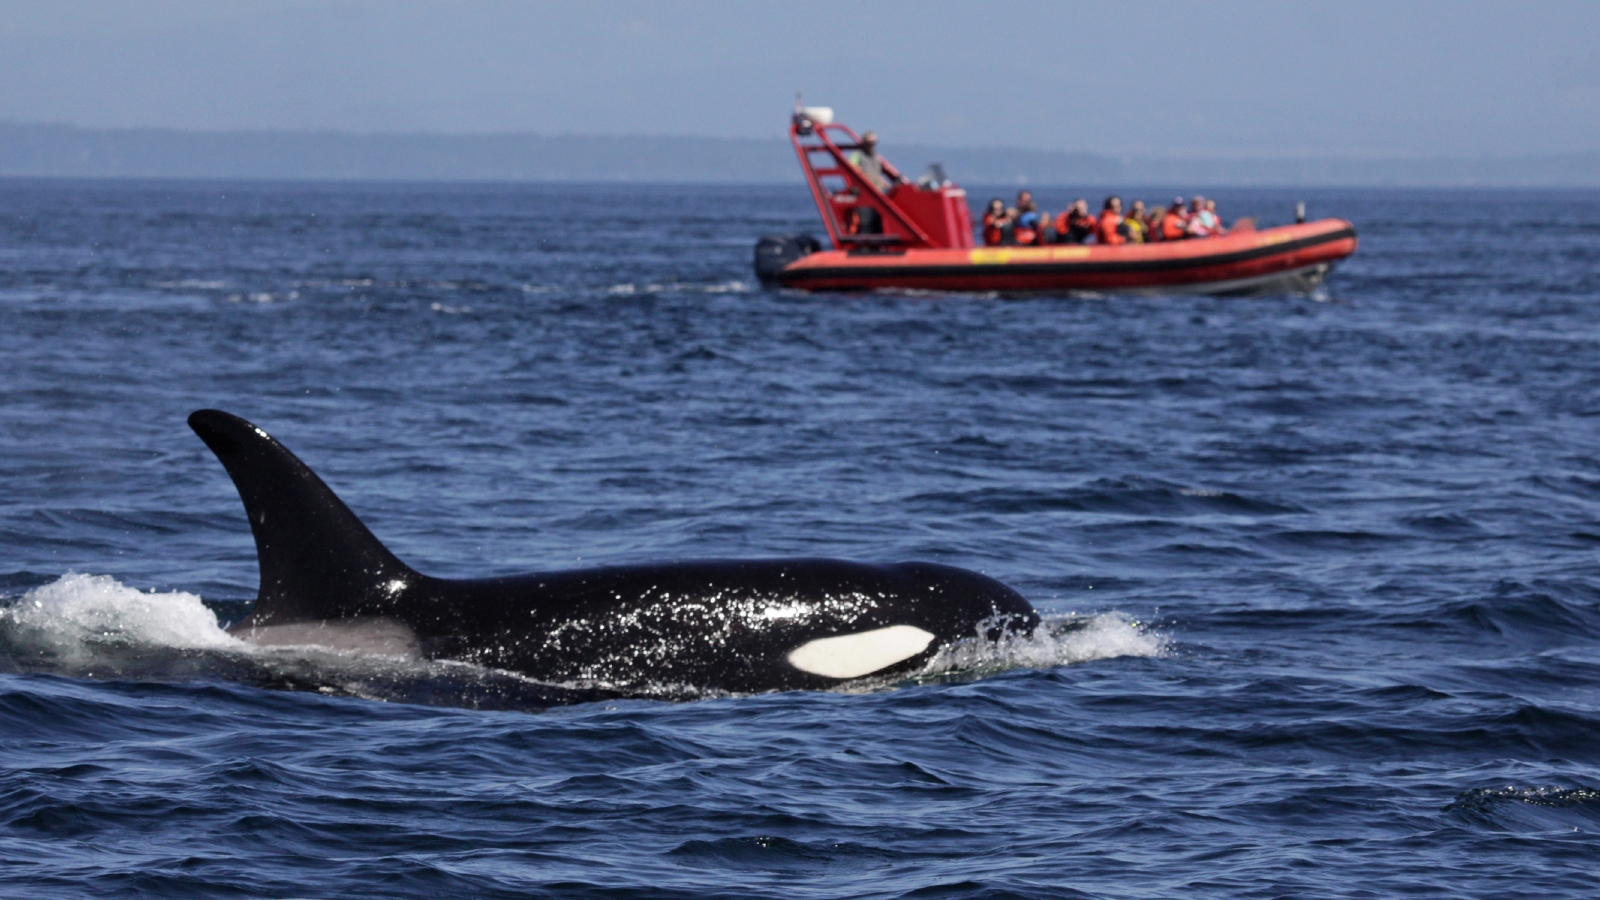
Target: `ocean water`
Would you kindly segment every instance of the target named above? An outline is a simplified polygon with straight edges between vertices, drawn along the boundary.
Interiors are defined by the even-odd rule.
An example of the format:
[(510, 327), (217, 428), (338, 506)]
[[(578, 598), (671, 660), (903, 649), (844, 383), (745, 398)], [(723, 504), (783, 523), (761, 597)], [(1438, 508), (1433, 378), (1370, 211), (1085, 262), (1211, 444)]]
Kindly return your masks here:
[[(758, 234), (816, 229), (803, 188), (326, 185), (5, 181), (0, 195), (0, 897), (967, 898), (1594, 897), (1600, 854), (1600, 192), (1215, 191), (1225, 213), (1283, 222), (1298, 199), (1357, 226), (1362, 248), (1311, 298), (813, 296), (760, 291), (748, 268)], [(402, 558), (428, 573), (458, 577), (692, 557), (823, 555), (873, 561), (932, 560), (984, 571), (1027, 594), (1052, 625), (1036, 639), (945, 654), (918, 676), (838, 690), (682, 699), (550, 697), (498, 672), (242, 646), (217, 627), (247, 611), (257, 580), (252, 540), (232, 483), (183, 420), (204, 406), (250, 417), (299, 453)], [(1075, 194), (1037, 191), (1052, 210)]]

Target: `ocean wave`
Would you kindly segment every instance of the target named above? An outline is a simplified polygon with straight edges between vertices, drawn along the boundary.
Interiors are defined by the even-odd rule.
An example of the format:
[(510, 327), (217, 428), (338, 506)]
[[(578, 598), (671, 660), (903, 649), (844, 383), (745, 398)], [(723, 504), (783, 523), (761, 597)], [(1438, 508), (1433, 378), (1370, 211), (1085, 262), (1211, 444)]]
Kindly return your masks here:
[(726, 282), (710, 283), (671, 282), (638, 284), (634, 283), (620, 283), (606, 287), (602, 292), (609, 295), (660, 294), (666, 293), (679, 294), (706, 294), (751, 293), (759, 289), (758, 285), (740, 280), (731, 280)]
[(1544, 833), (1551, 832), (1592, 832), (1600, 827), (1600, 791), (1588, 787), (1520, 786), (1512, 784), (1500, 787), (1471, 789), (1463, 792), (1444, 808), (1443, 812), (1477, 829), (1499, 832)]

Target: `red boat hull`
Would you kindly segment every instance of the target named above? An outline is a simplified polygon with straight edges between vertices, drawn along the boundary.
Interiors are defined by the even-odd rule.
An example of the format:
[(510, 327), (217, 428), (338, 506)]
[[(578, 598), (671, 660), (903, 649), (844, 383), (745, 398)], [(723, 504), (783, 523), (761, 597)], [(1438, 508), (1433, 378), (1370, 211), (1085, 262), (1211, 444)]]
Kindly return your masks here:
[(1254, 293), (1303, 291), (1315, 286), (1334, 264), (1353, 254), (1358, 244), (1352, 224), (1339, 218), (1209, 238), (1127, 245), (1057, 245), (1041, 247), (824, 251), (803, 256), (774, 273), (773, 280), (783, 287), (813, 291), (914, 290), (923, 291), (1025, 293)]

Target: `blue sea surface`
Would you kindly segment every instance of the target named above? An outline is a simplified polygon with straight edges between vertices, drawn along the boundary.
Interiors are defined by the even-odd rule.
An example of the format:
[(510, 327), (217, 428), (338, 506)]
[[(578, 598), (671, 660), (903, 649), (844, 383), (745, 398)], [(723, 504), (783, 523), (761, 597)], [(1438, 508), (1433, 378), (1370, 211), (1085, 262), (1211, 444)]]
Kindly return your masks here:
[[(0, 896), (212, 898), (1593, 898), (1600, 870), (1600, 192), (1217, 190), (1223, 214), (1284, 222), (1297, 199), (1357, 225), (1361, 249), (1311, 298), (808, 295), (761, 291), (748, 267), (759, 234), (817, 229), (804, 188), (0, 181)], [(1057, 628), (1037, 638), (941, 659), (914, 677), (833, 691), (550, 702), (515, 678), (470, 666), (249, 648), (219, 630), (256, 595), (255, 548), (232, 482), (183, 420), (205, 406), (252, 419), (301, 455), (403, 560), (449, 578), (696, 557), (833, 556), (867, 561), (928, 560), (976, 569), (1020, 589)], [(1035, 191), (1054, 210), (1076, 195)]]

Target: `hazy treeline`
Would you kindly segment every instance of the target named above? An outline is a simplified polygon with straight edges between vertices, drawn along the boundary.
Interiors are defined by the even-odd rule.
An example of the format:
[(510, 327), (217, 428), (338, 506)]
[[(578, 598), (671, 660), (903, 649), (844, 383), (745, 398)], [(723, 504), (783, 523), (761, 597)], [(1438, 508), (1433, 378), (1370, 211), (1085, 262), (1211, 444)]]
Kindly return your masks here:
[[(469, 181), (619, 181), (711, 183), (785, 183), (801, 177), (786, 139), (510, 134), (360, 134), (325, 131), (184, 131), (160, 129), (90, 129), (67, 125), (0, 122), (0, 175), (12, 176)], [(1117, 158), (1085, 152), (990, 148), (945, 148), (896, 143), (886, 135), (884, 153), (914, 177), (930, 162), (941, 162), (951, 177), (964, 183), (1097, 184), (1495, 186), (1600, 186), (1600, 151), (1539, 157), (1371, 159), (1333, 158), (1219, 159)]]

